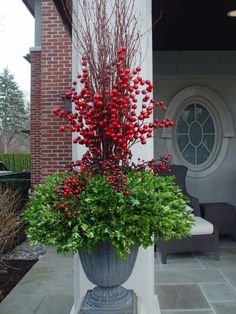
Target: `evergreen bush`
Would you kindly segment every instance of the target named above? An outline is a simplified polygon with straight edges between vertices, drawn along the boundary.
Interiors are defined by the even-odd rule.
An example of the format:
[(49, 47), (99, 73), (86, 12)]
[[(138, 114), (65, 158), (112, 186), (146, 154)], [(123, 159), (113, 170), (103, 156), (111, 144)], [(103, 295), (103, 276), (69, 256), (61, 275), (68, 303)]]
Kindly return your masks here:
[(30, 167), (30, 154), (24, 153), (0, 153), (0, 161), (1, 161), (5, 164), (8, 169), (15, 172), (22, 171), (29, 171)]

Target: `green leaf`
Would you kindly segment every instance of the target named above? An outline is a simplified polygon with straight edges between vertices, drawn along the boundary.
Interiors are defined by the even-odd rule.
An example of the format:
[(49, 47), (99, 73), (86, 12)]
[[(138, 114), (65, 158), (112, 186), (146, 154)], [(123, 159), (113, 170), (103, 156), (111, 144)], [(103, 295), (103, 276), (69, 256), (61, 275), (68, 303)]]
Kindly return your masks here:
[[(34, 193), (29, 202), (23, 216), (28, 223), (27, 235), (32, 243), (40, 242), (49, 245), (55, 245), (58, 251), (64, 254), (68, 251), (76, 252), (80, 247), (90, 252), (99, 241), (110, 240), (123, 259), (129, 251), (131, 246), (134, 242), (146, 248), (154, 243), (156, 239), (180, 238), (189, 234), (193, 221), (191, 217), (185, 210), (186, 198), (181, 192), (178, 186), (174, 184), (173, 177), (155, 177), (150, 171), (128, 171), (127, 176), (127, 188), (130, 192), (129, 196), (114, 190), (103, 175), (99, 174), (92, 176), (87, 182), (79, 199), (68, 196), (68, 208), (75, 216), (70, 219), (60, 207), (54, 208), (54, 202), (60, 202), (58, 194), (53, 192), (54, 188), (59, 186), (66, 174), (56, 174), (47, 178), (46, 182), (37, 186)], [(76, 215), (77, 210), (81, 212), (80, 216)]]

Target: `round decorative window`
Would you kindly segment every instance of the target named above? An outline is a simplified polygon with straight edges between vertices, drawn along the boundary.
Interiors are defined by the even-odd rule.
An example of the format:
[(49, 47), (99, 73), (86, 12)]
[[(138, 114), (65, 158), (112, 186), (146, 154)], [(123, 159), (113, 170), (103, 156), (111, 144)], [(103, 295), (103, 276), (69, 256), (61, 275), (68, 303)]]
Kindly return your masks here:
[(201, 104), (194, 103), (189, 105), (183, 109), (181, 113), (177, 122), (177, 132), (176, 130), (177, 142), (178, 148), (183, 158), (189, 163), (193, 165), (200, 165), (207, 161), (213, 151), (215, 142), (216, 134), (216, 130), (213, 119), (208, 110)]
[(168, 128), (163, 130), (162, 137), (166, 143), (167, 149), (172, 155), (172, 162), (175, 164), (185, 164), (188, 168), (188, 176), (193, 177), (203, 177), (208, 175), (218, 169), (225, 157), (228, 150), (229, 139), (235, 136), (232, 118), (224, 102), (219, 95), (207, 87), (199, 86), (190, 86), (180, 91), (172, 100), (169, 105), (166, 115), (172, 117), (176, 124), (174, 128)]

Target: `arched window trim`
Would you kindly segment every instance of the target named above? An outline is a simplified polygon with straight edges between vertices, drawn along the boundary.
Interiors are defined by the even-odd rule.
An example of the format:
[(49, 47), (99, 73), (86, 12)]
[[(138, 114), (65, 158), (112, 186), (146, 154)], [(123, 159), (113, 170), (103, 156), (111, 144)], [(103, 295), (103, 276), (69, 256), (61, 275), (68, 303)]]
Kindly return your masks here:
[(188, 175), (192, 177), (202, 177), (210, 174), (218, 168), (224, 159), (228, 149), (229, 139), (230, 138), (235, 136), (234, 131), (232, 118), (222, 98), (213, 91), (206, 87), (198, 86), (191, 86), (180, 91), (172, 100), (169, 105), (166, 115), (172, 117), (174, 121), (176, 121), (185, 107), (189, 104), (198, 102), (204, 106), (209, 112), (214, 120), (216, 128), (216, 138), (217, 142), (213, 153), (207, 162), (197, 166), (188, 163), (181, 155), (177, 146), (175, 128), (163, 129), (162, 138), (165, 138), (168, 150), (172, 153), (173, 159), (173, 163), (181, 163), (187, 165), (189, 169)]
[[(221, 133), (222, 135), (220, 123), (217, 116), (211, 109), (208, 102), (204, 99), (200, 97), (193, 98), (191, 97), (181, 108), (177, 117), (176, 118), (176, 126), (174, 129), (175, 139), (173, 142), (174, 148), (179, 158), (182, 162), (183, 163), (187, 165), (189, 169), (193, 169), (195, 171), (201, 171), (206, 168), (211, 164), (213, 159), (215, 159), (220, 149), (221, 145), (221, 137), (222, 139)], [(177, 142), (177, 122), (178, 122), (182, 112), (189, 106), (193, 105), (195, 104), (199, 104), (203, 106), (207, 111), (209, 114), (213, 122), (214, 126), (214, 134), (215, 138), (214, 145), (212, 149), (208, 158), (203, 163), (199, 164), (193, 164), (188, 162), (180, 151), (179, 146)]]

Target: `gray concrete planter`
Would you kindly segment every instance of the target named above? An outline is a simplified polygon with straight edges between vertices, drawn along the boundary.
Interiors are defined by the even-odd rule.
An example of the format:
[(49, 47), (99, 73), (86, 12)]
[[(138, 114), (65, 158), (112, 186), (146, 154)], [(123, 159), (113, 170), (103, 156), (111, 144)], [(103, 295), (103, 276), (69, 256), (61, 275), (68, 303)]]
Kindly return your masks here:
[(125, 282), (127, 281), (131, 274), (135, 263), (138, 251), (138, 246), (134, 245), (131, 252), (128, 256), (126, 260), (121, 260), (110, 242), (101, 242), (101, 244), (96, 247), (92, 254), (86, 252), (81, 250), (79, 252), (80, 259), (85, 273), (88, 279), (97, 286), (93, 290), (89, 290), (84, 300), (80, 314), (94, 313), (98, 314), (101, 313), (105, 314), (122, 313), (136, 313), (135, 306), (135, 298), (133, 290), (129, 290), (121, 286)]

